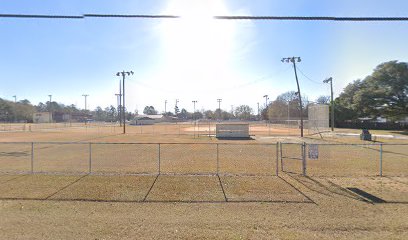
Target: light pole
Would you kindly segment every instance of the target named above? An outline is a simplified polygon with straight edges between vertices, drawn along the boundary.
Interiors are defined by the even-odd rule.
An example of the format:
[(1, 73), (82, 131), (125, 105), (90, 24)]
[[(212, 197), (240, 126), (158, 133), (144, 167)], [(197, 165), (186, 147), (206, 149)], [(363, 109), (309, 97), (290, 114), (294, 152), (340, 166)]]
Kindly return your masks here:
[(17, 109), (16, 102), (17, 96), (15, 95), (13, 96), (15, 105), (14, 106), (14, 122), (18, 121), (17, 120)]
[(333, 98), (333, 78), (331, 77), (326, 79), (322, 82), (325, 83), (329, 83), (330, 81), (331, 91), (331, 109), (332, 107), (331, 112), (331, 131), (334, 131), (334, 106), (335, 108), (334, 103), (335, 105)]
[(259, 102), (257, 102), (257, 112), (258, 122), (260, 119), (260, 113)]
[(126, 132), (126, 126), (125, 105), (125, 77), (128, 76), (133, 75), (134, 73), (133, 71), (127, 72), (123, 71), (121, 72), (117, 72), (116, 76), (122, 76), (123, 92), (122, 96), (123, 100), (122, 114), (121, 114), (123, 118), (123, 134), (127, 133)]
[(121, 128), (122, 125), (121, 117), (122, 115), (122, 90), (121, 83), (122, 83), (120, 79), (119, 82), (119, 98), (118, 113), (118, 117), (120, 125)]
[(194, 100), (192, 101), (193, 105), (193, 120), (195, 120), (195, 106), (198, 101), (196, 100)]
[(50, 99), (49, 102), (49, 123), (53, 122), (52, 121), (52, 114), (51, 105), (52, 99), (52, 95), (48, 95)]
[(86, 94), (81, 95), (84, 97), (85, 101), (85, 111), (87, 111), (87, 97), (90, 95)]
[(178, 105), (179, 99), (176, 99), (175, 104), (175, 114), (177, 117), (178, 111)]
[(269, 98), (268, 95), (264, 95), (263, 97), (265, 98), (265, 121), (266, 119), (267, 114), (268, 115), (267, 111), (268, 107), (268, 102)]
[(269, 104), (267, 104), (269, 99), (268, 95), (264, 95), (263, 97), (265, 98), (265, 109), (267, 109), (267, 105)]
[(120, 115), (121, 117), (121, 112), (120, 108), (121, 108), (120, 104), (121, 100), (121, 94), (115, 94), (116, 97), (117, 95), (117, 104), (118, 114), (118, 118), (120, 125), (121, 128), (122, 124), (121, 119)]
[(222, 99), (217, 99), (217, 100), (219, 107), (218, 106), (219, 114), (219, 120), (221, 120), (221, 112), (220, 105), (222, 101)]
[(165, 111), (164, 112), (166, 116), (167, 110), (167, 100), (165, 100)]
[(290, 57), (286, 58), (282, 58), (281, 61), (284, 62), (288, 62), (286, 63), (292, 62), (293, 64), (294, 71), (297, 85), (298, 92), (297, 92), (299, 99), (300, 110), (301, 126), (301, 137), (303, 137), (303, 110), (301, 94), (300, 90), (299, 83), (297, 75), (296, 65), (296, 61), (299, 62), (301, 62), (301, 58), (299, 57)]

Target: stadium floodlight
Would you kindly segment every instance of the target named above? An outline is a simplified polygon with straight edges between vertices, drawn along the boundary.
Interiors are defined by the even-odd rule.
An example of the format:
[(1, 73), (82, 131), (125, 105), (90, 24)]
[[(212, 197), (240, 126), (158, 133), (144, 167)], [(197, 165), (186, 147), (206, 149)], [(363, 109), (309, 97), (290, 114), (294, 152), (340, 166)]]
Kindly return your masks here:
[(127, 133), (126, 132), (126, 124), (125, 101), (125, 79), (126, 75), (129, 76), (134, 74), (134, 72), (132, 71), (128, 72), (124, 71), (120, 72), (118, 72), (117, 71), (116, 76), (122, 76), (123, 91), (122, 95), (123, 103), (122, 109), (123, 125), (123, 134)]
[(284, 62), (285, 60), (287, 63), (292, 62), (293, 64), (294, 71), (297, 85), (298, 90), (297, 94), (299, 99), (300, 110), (301, 126), (301, 137), (303, 137), (303, 109), (301, 95), (298, 78), (297, 76), (296, 65), (296, 61), (299, 62), (301, 62), (301, 58), (299, 57), (286, 57), (288, 58), (284, 58), (280, 61)]
[(222, 99), (217, 99), (218, 104), (219, 106), (218, 105), (219, 113), (219, 122), (221, 119), (221, 112), (220, 105), (222, 101)]
[(85, 98), (85, 112), (87, 109), (87, 97), (90, 95), (86, 94), (81, 95)]
[(331, 131), (334, 131), (334, 108), (333, 91), (333, 79), (334, 78), (330, 77), (328, 78), (324, 80), (323, 79), (323, 83), (329, 83), (330, 81), (331, 91), (331, 108), (332, 106), (331, 113)]

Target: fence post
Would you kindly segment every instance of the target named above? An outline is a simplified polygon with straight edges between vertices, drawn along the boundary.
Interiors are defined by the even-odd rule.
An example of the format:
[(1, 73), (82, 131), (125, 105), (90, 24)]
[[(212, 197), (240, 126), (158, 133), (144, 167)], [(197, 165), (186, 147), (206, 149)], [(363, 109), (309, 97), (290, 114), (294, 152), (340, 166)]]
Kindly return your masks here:
[(382, 170), (383, 166), (383, 145), (381, 142), (380, 147), (380, 177), (384, 176), (383, 175), (383, 168)]
[(88, 172), (91, 173), (92, 171), (92, 146), (90, 142), (89, 145), (89, 168)]
[(33, 174), (34, 170), (34, 144), (32, 141), (31, 146), (31, 174)]
[(307, 143), (303, 142), (302, 147), (302, 172), (305, 177), (306, 175), (306, 155), (305, 157), (306, 153), (306, 144)]
[(158, 173), (160, 176), (161, 172), (161, 146), (159, 142), (158, 147)]
[(282, 148), (282, 144), (283, 143), (279, 142), (280, 153), (281, 167), (281, 169), (282, 173), (284, 169), (283, 164), (283, 159)]
[(217, 158), (217, 175), (219, 175), (219, 145), (217, 142), (216, 146)]
[(276, 146), (276, 176), (278, 176), (279, 161), (279, 144), (277, 141)]

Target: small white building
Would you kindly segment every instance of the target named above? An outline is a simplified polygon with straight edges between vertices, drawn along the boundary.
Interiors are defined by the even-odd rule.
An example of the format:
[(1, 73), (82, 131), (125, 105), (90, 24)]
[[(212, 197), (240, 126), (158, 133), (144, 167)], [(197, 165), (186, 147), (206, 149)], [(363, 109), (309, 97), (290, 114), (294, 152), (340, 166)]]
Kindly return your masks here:
[(33, 114), (33, 123), (49, 123), (53, 122), (52, 114), (49, 112), (38, 112)]
[(131, 125), (151, 125), (156, 123), (163, 122), (165, 119), (166, 118), (162, 115), (138, 115), (131, 121)]

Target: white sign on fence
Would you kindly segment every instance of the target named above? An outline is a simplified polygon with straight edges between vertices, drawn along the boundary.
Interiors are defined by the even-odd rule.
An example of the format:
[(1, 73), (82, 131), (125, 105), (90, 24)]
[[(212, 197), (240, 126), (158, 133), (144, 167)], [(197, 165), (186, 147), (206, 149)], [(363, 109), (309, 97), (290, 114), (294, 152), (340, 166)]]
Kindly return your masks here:
[(308, 155), (309, 159), (318, 159), (319, 153), (318, 149), (318, 145), (316, 144), (310, 144), (308, 145), (309, 147)]

